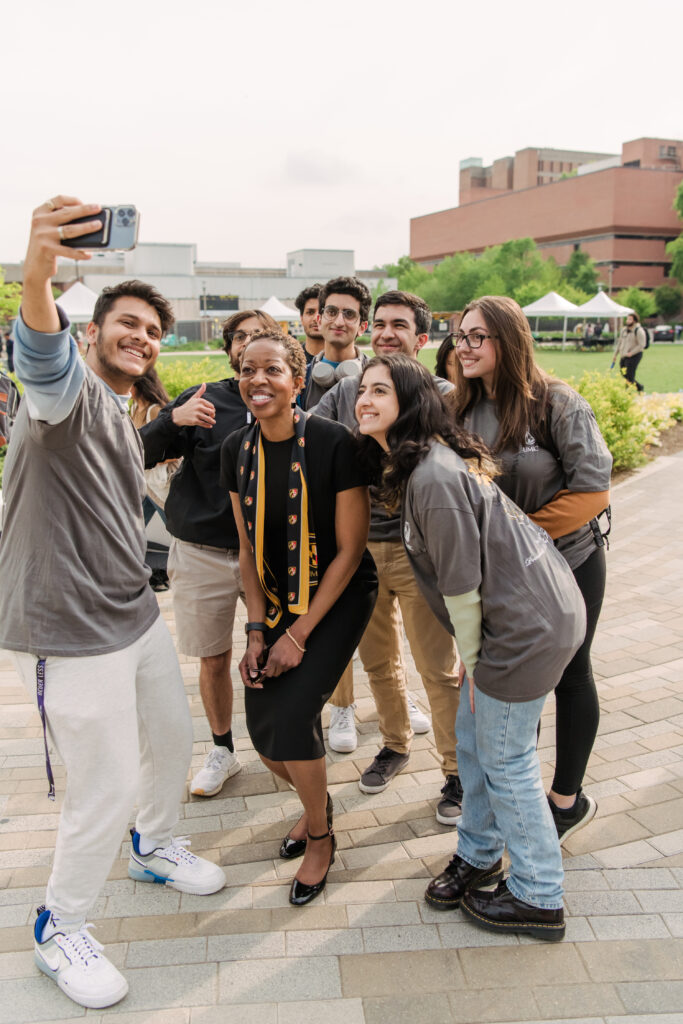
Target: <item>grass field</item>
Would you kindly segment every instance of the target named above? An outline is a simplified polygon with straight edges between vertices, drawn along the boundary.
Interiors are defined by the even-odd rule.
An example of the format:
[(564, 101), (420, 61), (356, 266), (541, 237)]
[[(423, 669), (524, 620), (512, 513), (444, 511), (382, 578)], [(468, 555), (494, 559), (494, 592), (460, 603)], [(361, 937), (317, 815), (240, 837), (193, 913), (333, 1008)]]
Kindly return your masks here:
[[(683, 390), (683, 345), (675, 345), (668, 343), (653, 344), (644, 354), (637, 375), (647, 392), (671, 392)], [(536, 355), (539, 364), (546, 370), (563, 379), (580, 376), (587, 371), (609, 372), (611, 352), (580, 352), (573, 349), (563, 352), (538, 349)], [(211, 379), (215, 380), (231, 375), (228, 359), (224, 353), (197, 353), (197, 361), (209, 358), (212, 372)], [(165, 370), (177, 367), (189, 374), (195, 361), (192, 356), (182, 357), (169, 355), (163, 357), (160, 366), (163, 375)], [(421, 360), (433, 370), (436, 353), (435, 349), (422, 350)]]

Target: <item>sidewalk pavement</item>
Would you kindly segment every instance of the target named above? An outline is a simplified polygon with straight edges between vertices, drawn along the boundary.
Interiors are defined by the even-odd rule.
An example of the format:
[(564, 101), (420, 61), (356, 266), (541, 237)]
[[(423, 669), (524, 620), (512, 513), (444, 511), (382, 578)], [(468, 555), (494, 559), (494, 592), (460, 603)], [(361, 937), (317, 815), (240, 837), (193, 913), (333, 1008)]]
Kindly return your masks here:
[[(434, 807), (442, 782), (431, 735), (416, 737), (408, 769), (382, 794), (367, 797), (358, 791), (357, 778), (379, 746), (375, 709), (359, 663), (355, 662), (360, 743), (353, 755), (331, 754), (329, 769), (339, 853), (324, 894), (307, 909), (288, 906), (288, 881), (297, 868), (277, 856), (279, 842), (300, 812), (297, 798), (263, 769), (246, 736), (241, 689), (237, 684), (236, 741), (244, 768), (216, 798), (186, 800), (178, 830), (192, 836), (192, 848), (224, 864), (229, 887), (212, 897), (195, 897), (127, 880), (128, 845), (125, 841), (92, 917), (109, 956), (126, 971), (131, 993), (109, 1011), (82, 1011), (34, 969), (30, 923), (44, 895), (64, 786), (63, 769), (56, 767), (58, 803), (48, 802), (39, 719), (5, 655), (0, 656), (0, 1016), (8, 1022), (111, 1019), (119, 1024), (412, 1024), (569, 1021), (580, 1024), (682, 1024), (683, 1011), (683, 453), (662, 458), (614, 489), (614, 528), (608, 559), (608, 592), (593, 652), (603, 714), (585, 789), (598, 800), (598, 817), (565, 847), (567, 939), (556, 946), (478, 931), (458, 912), (432, 912), (421, 899), (428, 879), (445, 865), (455, 847), (456, 833), (435, 823)], [(198, 697), (198, 662), (184, 658), (183, 672), (195, 723), (194, 765), (200, 765), (210, 737)], [(554, 709), (549, 699), (539, 749), (546, 779), (552, 776)], [(424, 707), (424, 693), (411, 665), (411, 688)], [(173, 629), (170, 597), (160, 599), (164, 615)], [(243, 646), (242, 619), (234, 629), (238, 656)]]

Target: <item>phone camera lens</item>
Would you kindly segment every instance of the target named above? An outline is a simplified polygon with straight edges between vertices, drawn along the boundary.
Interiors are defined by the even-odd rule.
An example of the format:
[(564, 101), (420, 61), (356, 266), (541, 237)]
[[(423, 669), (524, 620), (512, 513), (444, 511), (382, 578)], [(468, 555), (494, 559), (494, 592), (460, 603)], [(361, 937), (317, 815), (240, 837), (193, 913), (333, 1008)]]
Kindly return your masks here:
[(130, 208), (129, 207), (126, 211), (126, 213), (127, 217), (132, 218), (133, 218), (135, 213), (134, 209)]
[(128, 218), (124, 216), (124, 217), (121, 218), (121, 224), (124, 226), (128, 226), (130, 222)]

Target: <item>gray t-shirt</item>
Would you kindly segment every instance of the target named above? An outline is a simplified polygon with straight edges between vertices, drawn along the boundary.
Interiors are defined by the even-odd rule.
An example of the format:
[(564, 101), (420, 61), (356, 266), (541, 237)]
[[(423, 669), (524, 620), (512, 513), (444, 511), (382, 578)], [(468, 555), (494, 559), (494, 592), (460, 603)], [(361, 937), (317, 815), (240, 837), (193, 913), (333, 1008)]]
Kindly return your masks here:
[(536, 699), (553, 690), (568, 663), (584, 639), (586, 618), (584, 601), (568, 565), (553, 546), (546, 532), (532, 523), (491, 480), (443, 444), (433, 440), (428, 454), (413, 472), (406, 487), (402, 520), (404, 544), (419, 585), (437, 618), (451, 634), (454, 630), (442, 596), (456, 596), (480, 589), (482, 606), (482, 646), (475, 673), (475, 685), (489, 696), (512, 703)]
[(156, 598), (148, 584), (150, 572), (145, 563), (146, 544), (141, 501), (145, 492), (141, 442), (125, 408), (88, 366), (74, 407), (62, 422), (53, 424), (30, 417), (28, 401), (22, 401), (6, 459), (4, 478), (5, 521), (0, 547), (0, 647), (41, 656), (81, 657), (115, 652), (135, 642), (160, 615)]
[[(559, 490), (589, 493), (609, 490), (612, 458), (601, 434), (591, 407), (582, 396), (566, 385), (552, 387), (549, 396), (549, 439), (536, 438), (529, 432), (518, 452), (507, 449), (495, 453), (502, 467), (502, 474), (496, 477), (496, 483), (525, 513), (532, 514), (548, 503)], [(577, 568), (596, 550), (598, 532), (590, 523), (557, 540), (555, 544), (573, 570)], [(483, 398), (465, 416), (464, 425), (494, 450), (499, 432), (499, 420), (495, 400)]]
[[(354, 432), (358, 425), (355, 415), (355, 409), (361, 377), (344, 378), (328, 391), (312, 411), (314, 415), (318, 415), (344, 424)], [(401, 522), (399, 513), (389, 514), (381, 503), (375, 497), (375, 488), (370, 487), (371, 503), (371, 519), (369, 533), (369, 541), (401, 541)], [(434, 376), (433, 379), (441, 394), (447, 394), (453, 390), (453, 385), (445, 379)]]

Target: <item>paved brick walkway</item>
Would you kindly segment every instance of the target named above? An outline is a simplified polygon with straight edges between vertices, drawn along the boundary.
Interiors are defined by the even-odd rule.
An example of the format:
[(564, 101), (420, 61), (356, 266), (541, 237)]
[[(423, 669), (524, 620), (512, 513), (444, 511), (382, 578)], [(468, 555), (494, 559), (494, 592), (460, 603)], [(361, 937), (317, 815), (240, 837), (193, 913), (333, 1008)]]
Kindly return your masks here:
[[(59, 807), (47, 801), (38, 719), (7, 659), (0, 663), (0, 1018), (11, 1022), (115, 1018), (121, 1024), (382, 1024), (461, 1022), (573, 1021), (583, 1024), (682, 1024), (683, 1010), (683, 453), (661, 459), (616, 488), (613, 501), (615, 528), (609, 559), (608, 595), (594, 649), (602, 706), (601, 725), (585, 788), (600, 802), (597, 819), (568, 842), (565, 857), (568, 922), (567, 941), (553, 946), (480, 932), (458, 913), (434, 914), (421, 900), (426, 881), (445, 864), (455, 845), (455, 834), (434, 821), (433, 806), (441, 785), (431, 734), (416, 738), (409, 767), (383, 795), (361, 795), (355, 781), (377, 748), (376, 716), (360, 667), (357, 672), (361, 744), (353, 756), (332, 755), (329, 771), (340, 851), (325, 894), (307, 909), (289, 908), (287, 881), (296, 867), (277, 858), (279, 841), (298, 814), (298, 800), (263, 770), (247, 739), (238, 686), (236, 733), (244, 771), (227, 784), (220, 798), (185, 802), (179, 832), (192, 834), (193, 848), (225, 865), (230, 887), (213, 897), (192, 897), (128, 881), (126, 842), (93, 914), (99, 938), (130, 981), (129, 997), (109, 1011), (81, 1011), (32, 966), (30, 924), (49, 872)], [(183, 671), (195, 722), (195, 765), (200, 763), (209, 738), (198, 695), (196, 662), (186, 661)], [(553, 706), (549, 701), (539, 748), (546, 776), (553, 756)], [(172, 626), (168, 596), (161, 608)], [(63, 793), (63, 772), (57, 767), (58, 792)], [(415, 680), (412, 688), (423, 704), (425, 696)], [(236, 648), (244, 642), (238, 622)]]

